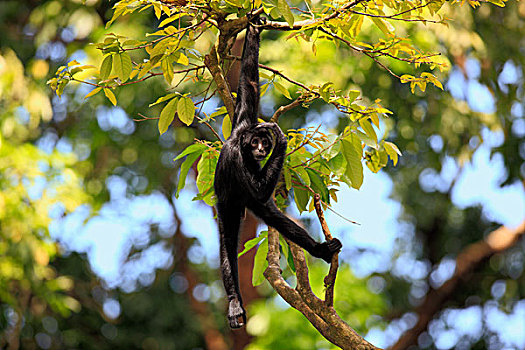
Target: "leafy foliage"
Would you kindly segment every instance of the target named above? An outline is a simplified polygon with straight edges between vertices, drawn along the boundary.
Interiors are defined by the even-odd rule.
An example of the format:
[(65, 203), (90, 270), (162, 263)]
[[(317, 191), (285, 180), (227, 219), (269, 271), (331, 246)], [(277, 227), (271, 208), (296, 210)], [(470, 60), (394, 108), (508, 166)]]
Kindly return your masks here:
[[(310, 43), (314, 54), (317, 46), (324, 42), (340, 45), (371, 60), (404, 83), (409, 83), (413, 94), (416, 86), (425, 91), (428, 82), (442, 89), (442, 83), (429, 71), (447, 68), (447, 61), (438, 54), (425, 52), (416, 48), (408, 38), (397, 35), (396, 22), (414, 22), (446, 24), (446, 19), (439, 14), (445, 1), (431, 1), (427, 3), (416, 1), (361, 1), (335, 3), (321, 2), (315, 6), (308, 1), (304, 10), (290, 7), (286, 1), (194, 1), (172, 4), (155, 1), (139, 1), (123, 0), (114, 5), (114, 14), (107, 27), (125, 15), (150, 9), (160, 21), (157, 31), (150, 34), (155, 40), (139, 40), (112, 33), (108, 34), (103, 42), (95, 46), (103, 55), (96, 84), (73, 76), (91, 67), (72, 62), (57, 71), (57, 76), (49, 81), (50, 86), (60, 95), (67, 84), (73, 81), (88, 83), (96, 87), (86, 97), (92, 96), (102, 90), (112, 104), (118, 103), (112, 89), (130, 84), (139, 83), (156, 76), (163, 76), (170, 89), (176, 89), (185, 81), (202, 82), (208, 84), (201, 101), (197, 101), (198, 94), (173, 92), (159, 98), (149, 107), (168, 101), (159, 114), (158, 129), (161, 134), (167, 131), (177, 115), (184, 124), (190, 126), (196, 118), (194, 105), (202, 104), (212, 96), (207, 93), (214, 81), (217, 85), (217, 90), (223, 99), (232, 99), (220, 91), (220, 75), (210, 74), (205, 70), (212, 37), (218, 36), (217, 47), (221, 63), (231, 60), (225, 38), (243, 29), (246, 15), (255, 8), (259, 12), (264, 12), (270, 21), (264, 25), (269, 29), (293, 30), (289, 38)], [(363, 182), (363, 160), (374, 173), (386, 166), (390, 158), (395, 165), (401, 153), (393, 143), (386, 141), (386, 132), (379, 140), (377, 130), (390, 111), (382, 106), (379, 99), (368, 105), (363, 103), (365, 99), (359, 90), (340, 91), (332, 81), (308, 86), (295, 81), (276, 69), (262, 65), (261, 77), (266, 80), (260, 91), (263, 96), (270, 85), (294, 104), (306, 106), (318, 99), (333, 106), (348, 118), (346, 130), (334, 137), (310, 131), (303, 134), (292, 130), (288, 132), (290, 148), (286, 163), (285, 173), (287, 190), (293, 190), (296, 203), (300, 211), (313, 210), (310, 199), (315, 192), (321, 194), (325, 206), (330, 204), (330, 195), (335, 201), (339, 183), (344, 182), (358, 190)], [(213, 152), (204, 152), (198, 164), (199, 176), (196, 182), (200, 192), (198, 198), (213, 205), (213, 190), (210, 183), (220, 144), (215, 144)], [(387, 66), (385, 59), (395, 62), (405, 62), (417, 68), (424, 64), (430, 69), (416, 76), (409, 74), (399, 75)], [(222, 106), (217, 112), (200, 120), (204, 122), (227, 113)], [(197, 153), (192, 153), (179, 179), (184, 180), (190, 161), (195, 159)], [(222, 134), (229, 136), (228, 120), (225, 116)], [(297, 89), (292, 94), (283, 84), (284, 80)], [(237, 15), (237, 19), (225, 20), (231, 14)], [(367, 27), (367, 34), (362, 34), (365, 23)], [(472, 7), (477, 2), (469, 2)]]
[[(424, 188), (420, 175), (431, 171), (439, 175), (445, 160), (453, 159), (462, 167), (484, 140), (486, 128), (504, 131), (505, 141), (491, 152), (504, 157), (506, 184), (523, 179), (522, 137), (517, 133), (524, 117), (514, 114), (516, 104), (522, 104), (522, 83), (505, 83), (499, 76), (510, 59), (521, 75), (523, 64), (521, 46), (523, 3), (499, 1), (352, 1), (314, 1), (190, 1), (169, 0), (163, 1), (124, 1), (116, 4), (106, 31), (97, 29), (90, 38), (78, 37), (68, 45), (60, 32), (82, 21), (100, 24), (99, 14), (108, 13), (108, 2), (100, 2), (96, 14), (91, 2), (65, 1), (21, 2), (7, 1), (1, 15), (19, 12), (29, 25), (17, 27), (3, 20), (6, 35), (0, 39), (3, 47), (14, 48), (28, 71), (9, 49), (3, 49), (0, 61), (0, 90), (2, 143), (9, 152), (2, 160), (18, 154), (32, 162), (53, 163), (64, 155), (40, 153), (35, 147), (21, 147), (40, 138), (48, 130), (72, 142), (74, 148), (88, 145), (88, 160), (79, 163), (69, 158), (61, 169), (72, 170), (78, 179), (83, 176), (86, 191), (96, 196), (99, 206), (110, 197), (104, 185), (107, 175), (119, 175), (128, 182), (127, 195), (161, 189), (168, 198), (175, 185), (178, 193), (185, 187), (190, 169), (203, 171), (199, 197), (213, 205), (210, 170), (222, 144), (205, 140), (230, 137), (231, 125), (225, 105), (210, 114), (203, 106), (213, 94), (232, 99), (221, 92), (204, 59), (215, 49), (224, 76), (235, 59), (229, 41), (244, 28), (244, 18), (255, 2), (269, 20), (262, 40), (261, 93), (276, 103), (274, 117), (287, 132), (290, 145), (281, 188), (288, 190), (300, 211), (312, 210), (312, 193), (320, 194), (325, 205), (335, 202), (343, 183), (352, 188), (361, 186), (364, 165), (374, 172), (385, 168), (394, 180), (393, 196), (403, 204), (402, 220), (414, 230), (414, 240), (407, 234), (399, 239), (393, 263), (382, 267), (381, 277), (387, 281), (382, 295), (389, 308), (354, 303), (374, 297), (360, 281), (355, 289), (342, 268), (335, 288), (350, 286), (347, 296), (336, 295), (336, 310), (361, 332), (371, 328), (382, 314), (387, 321), (411, 310), (422, 298), (420, 291), (433, 277), (400, 276), (395, 268), (409, 256), (433, 270), (442, 258), (457, 254), (467, 244), (478, 240), (493, 227), (479, 208), (462, 209), (451, 204), (450, 190)], [(143, 291), (133, 295), (118, 292), (125, 313), (118, 319), (119, 339), (110, 341), (101, 329), (112, 329), (99, 315), (101, 306), (93, 302), (90, 286), (77, 289), (86, 276), (75, 275), (56, 263), (60, 250), (46, 238), (46, 209), (36, 215), (24, 201), (10, 212), (20, 211), (19, 222), (27, 226), (34, 220), (42, 224), (29, 241), (46, 250), (57, 281), (75, 282), (72, 287), (53, 289), (45, 298), (58, 295), (59, 307), (47, 301), (30, 306), (35, 317), (24, 314), (24, 337), (35, 343), (34, 333), (43, 332), (38, 306), (46, 305), (70, 315), (62, 295), (84, 295), (81, 312), (68, 318), (58, 317), (60, 331), (51, 335), (57, 339), (83, 339), (65, 344), (71, 347), (107, 346), (172, 345), (168, 323), (176, 324), (178, 330), (189, 329), (174, 319), (148, 318), (144, 307), (170, 298), (170, 294), (148, 298)], [(523, 295), (518, 287), (523, 282), (521, 245), (509, 253), (496, 255), (467, 285), (457, 290), (448, 304), (463, 309), (467, 300), (482, 308), (486, 301), (508, 312)], [(311, 348), (313, 343), (328, 347), (298, 314), (264, 302), (252, 310), (250, 332), (257, 337), (252, 347), (279, 348), (280, 335), (300, 348)], [(455, 65), (454, 69), (467, 76), (465, 60), (480, 60), (481, 77), (468, 79), (489, 87), (498, 107), (495, 113), (473, 113), (466, 103), (441, 92), (449, 58)], [(55, 72), (55, 59), (41, 59), (47, 45), (66, 45), (68, 55), (84, 45), (87, 39), (100, 43), (83, 48), (92, 67), (77, 62), (63, 63), (48, 83), (62, 98), (53, 101), (53, 109), (67, 101), (67, 118), (52, 120), (51, 99), (41, 85), (49, 67)], [(93, 115), (96, 105), (118, 105), (109, 111), (125, 110), (129, 115), (145, 114), (146, 106), (157, 123), (139, 122), (132, 133), (121, 133), (115, 128), (102, 130)], [(307, 110), (322, 113), (337, 112), (338, 122), (327, 129), (300, 129)], [(24, 295), (9, 292), (9, 308), (3, 300), (0, 325), (13, 329), (12, 305), (24, 305)], [(495, 346), (496, 335), (483, 324), (483, 334), (472, 340), (472, 347)], [(167, 310), (159, 304), (159, 314), (181, 313), (186, 326), (191, 312), (185, 300)], [(23, 272), (43, 270), (31, 245)], [(38, 294), (55, 283), (50, 276), (31, 285)], [(180, 337), (189, 346), (204, 346), (193, 331)], [(199, 265), (200, 276), (210, 287), (217, 276)], [(491, 286), (506, 285), (503, 298), (495, 301)], [(36, 47), (24, 48), (30, 40), (18, 40), (28, 27)], [(283, 256), (295, 271), (286, 242), (280, 241)], [(263, 254), (257, 254), (256, 280), (262, 278)], [(19, 250), (10, 248), (5, 256), (20, 259)], [(265, 240), (264, 233), (248, 245), (255, 248)], [(316, 265), (311, 263), (315, 281), (321, 281)], [(489, 4), (512, 6), (507, 12)], [(448, 310), (436, 320), (446, 323)], [(159, 28), (149, 28), (154, 15)], [(429, 140), (442, 140), (439, 148)], [(277, 203), (287, 205), (278, 194)], [(145, 25), (150, 35), (141, 35)], [(361, 315), (346, 314), (346, 308)], [(177, 163), (169, 162), (178, 152)], [(32, 58), (38, 46), (39, 58)], [(259, 291), (267, 293), (263, 283)], [(185, 149), (195, 139), (200, 140)]]

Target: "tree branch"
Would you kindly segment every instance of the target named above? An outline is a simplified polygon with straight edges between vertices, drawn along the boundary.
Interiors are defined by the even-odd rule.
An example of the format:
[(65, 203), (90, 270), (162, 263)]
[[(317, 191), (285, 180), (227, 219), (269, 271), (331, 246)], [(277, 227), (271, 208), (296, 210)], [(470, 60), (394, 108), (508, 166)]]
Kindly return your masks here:
[[(338, 258), (339, 252), (333, 255), (328, 275), (324, 278), (324, 285), (326, 289), (325, 294), (325, 302), (329, 307), (333, 307), (334, 291), (335, 286), (335, 282), (337, 275), (338, 266), (339, 266)], [(327, 241), (331, 240), (332, 238), (331, 234), (326, 221), (324, 215), (321, 204), (321, 197), (317, 192), (314, 196), (314, 206), (326, 240)]]
[(209, 54), (205, 56), (204, 61), (206, 66), (210, 72), (217, 86), (217, 90), (227, 110), (229, 117), (233, 118), (235, 108), (233, 99), (231, 93), (230, 89), (225, 79), (221, 68), (219, 64), (217, 53), (215, 46), (213, 46)]
[(299, 30), (309, 26), (315, 26), (316, 24), (324, 22), (337, 17), (354, 7), (361, 3), (370, 1), (368, 0), (355, 0), (346, 4), (338, 9), (334, 9), (331, 14), (317, 19), (312, 19), (295, 22), (291, 28), (286, 22), (282, 22), (268, 21), (260, 27), (266, 29), (270, 29), (287, 31), (292, 30)]
[(269, 121), (277, 123), (280, 116), (282, 114), (300, 105), (304, 100), (302, 96), (301, 96), (289, 104), (287, 105), (282, 106), (277, 109)]
[(440, 287), (434, 290), (430, 290), (422, 304), (416, 310), (419, 316), (416, 325), (404, 334), (390, 350), (399, 350), (406, 349), (411, 345), (416, 344), (418, 336), (427, 329), (429, 323), (443, 306), (460, 282), (465, 280), (468, 274), (473, 270), (481, 265), (481, 263), (495, 254), (503, 251), (513, 246), (525, 233), (525, 220), (516, 229), (510, 229), (503, 226), (492, 232), (483, 240), (481, 240), (466, 247), (463, 251), (459, 253), (456, 259), (456, 268), (453, 276)]
[(322, 300), (317, 297), (311, 290), (308, 275), (308, 269), (302, 249), (293, 243), (288, 241), (296, 268), (297, 278), (297, 288), (293, 289), (284, 279), (281, 274), (281, 270), (279, 264), (279, 243), (278, 232), (273, 228), (269, 228), (268, 239), (269, 248), (267, 257), (268, 263), (268, 267), (263, 274), (272, 286), (285, 301), (304, 315), (308, 320), (327, 340), (343, 349), (354, 350), (377, 350), (378, 348), (369, 343), (358, 334), (347, 324), (341, 319), (333, 307), (329, 306)]

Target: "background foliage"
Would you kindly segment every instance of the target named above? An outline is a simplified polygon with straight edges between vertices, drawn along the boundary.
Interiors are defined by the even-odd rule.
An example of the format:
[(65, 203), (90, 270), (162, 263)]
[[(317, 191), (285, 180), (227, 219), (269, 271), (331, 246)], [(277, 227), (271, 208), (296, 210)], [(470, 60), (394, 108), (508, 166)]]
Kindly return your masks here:
[[(215, 259), (205, 253), (206, 241), (216, 239), (211, 231), (194, 238), (191, 218), (178, 215), (193, 196), (213, 205), (210, 188), (219, 142), (212, 129), (227, 137), (227, 107), (211, 96), (215, 89), (204, 58), (218, 41), (217, 57), (230, 65), (236, 60), (227, 50), (234, 42), (222, 41), (216, 28), (204, 19), (206, 6), (230, 19), (249, 10), (250, 1), (192, 1), (191, 17), (165, 16), (171, 5), (154, 1), (4, 1), (0, 7), (0, 155), (0, 347), (46, 348), (235, 348), (272, 349), (287, 346), (298, 349), (325, 348), (330, 346), (297, 311), (287, 308), (266, 283), (250, 290), (253, 250), (240, 260), (248, 269), (243, 275), (250, 320), (245, 333), (230, 333), (224, 321), (224, 302)], [(362, 168), (361, 155), (369, 170), (385, 172), (393, 183), (391, 197), (402, 206), (397, 224), (391, 227), (396, 240), (388, 257), (345, 239), (336, 291), (336, 310), (350, 325), (378, 346), (393, 346), (401, 332), (414, 326), (420, 304), (450, 276), (451, 263), (469, 244), (479, 241), (503, 222), (478, 201), (460, 205), (455, 194), (474, 159), (485, 152), (505, 166), (497, 181), (501, 192), (523, 192), (524, 163), (523, 50), (525, 5), (521, 2), (433, 1), (421, 8), (426, 18), (439, 8), (432, 21), (451, 19), (446, 27), (437, 23), (420, 23), (381, 17), (363, 17), (358, 11), (383, 16), (427, 3), (415, 1), (368, 1), (343, 20), (320, 26), (307, 26), (296, 32), (265, 30), (261, 40), (261, 63), (271, 69), (261, 69), (262, 117), (268, 120), (280, 106), (298, 103), (279, 117), (280, 126), (289, 132), (290, 156), (286, 163), (284, 188), (292, 189), (294, 202), (300, 211), (312, 210), (311, 192), (320, 192), (326, 204), (374, 176)], [(418, 348), (502, 349), (524, 347), (524, 249), (522, 241), (482, 262), (445, 299), (417, 339)], [(288, 28), (309, 19), (308, 5), (318, 17), (330, 14), (332, 1), (261, 1), (269, 21)], [(107, 249), (117, 243), (118, 272), (110, 274), (87, 237), (104, 236)], [(321, 283), (324, 265), (310, 260), (312, 283)], [(479, 197), (485, 188), (470, 187), (470, 197)], [(358, 262), (374, 266), (363, 273)], [(208, 141), (190, 146), (195, 139)], [(344, 214), (353, 219), (351, 207)], [(53, 95), (46, 82), (61, 96)], [(234, 73), (225, 78), (235, 83)]]

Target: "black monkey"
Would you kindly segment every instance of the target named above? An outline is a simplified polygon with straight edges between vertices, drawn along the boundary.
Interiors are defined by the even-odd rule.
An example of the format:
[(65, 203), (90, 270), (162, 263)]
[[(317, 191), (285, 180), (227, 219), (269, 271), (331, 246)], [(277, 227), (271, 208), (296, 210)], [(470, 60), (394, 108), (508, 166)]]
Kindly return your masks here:
[[(287, 139), (276, 123), (258, 123), (257, 118), (259, 103), (259, 79), (258, 66), (259, 44), (259, 29), (248, 23), (243, 52), (236, 105), (232, 122), (232, 132), (230, 137), (223, 145), (216, 168), (214, 187), (218, 200), (217, 209), (220, 237), (220, 262), (223, 281), (229, 302), (227, 317), (231, 328), (239, 328), (245, 324), (246, 318), (238, 283), (238, 264), (237, 260), (240, 220), (247, 208), (268, 225), (274, 227), (287, 238), (304, 248), (312, 255), (330, 262), (332, 257), (342, 246), (339, 240), (333, 238), (330, 242), (318, 243), (311, 238), (308, 233), (279, 211), (271, 197), (283, 166), (287, 144)], [(273, 146), (273, 151), (262, 169), (259, 162), (268, 156)], [(259, 19), (255, 17), (251, 22), (260, 23)]]

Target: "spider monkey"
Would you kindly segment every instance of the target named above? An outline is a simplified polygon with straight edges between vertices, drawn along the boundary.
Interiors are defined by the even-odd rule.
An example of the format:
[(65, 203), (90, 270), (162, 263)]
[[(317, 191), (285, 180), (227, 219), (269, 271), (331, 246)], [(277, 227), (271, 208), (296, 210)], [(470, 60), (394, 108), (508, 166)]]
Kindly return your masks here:
[[(237, 96), (237, 101), (232, 122), (232, 132), (230, 137), (223, 145), (217, 164), (214, 182), (214, 187), (218, 201), (216, 205), (220, 235), (220, 262), (222, 278), (229, 301), (227, 316), (231, 328), (240, 328), (247, 322), (238, 283), (238, 242), (240, 222), (247, 208), (268, 225), (276, 229), (287, 238), (305, 249), (312, 255), (329, 263), (334, 253), (340, 250), (343, 245), (336, 238), (324, 243), (318, 243), (311, 238), (308, 233), (279, 211), (271, 197), (276, 185), (282, 169), (288, 140), (276, 123), (258, 123), (257, 118), (259, 103), (259, 77), (258, 66), (259, 44), (259, 29), (249, 22), (246, 31)], [(272, 152), (264, 166), (260, 166), (260, 161), (266, 158), (271, 150)], [(250, 20), (255, 24), (261, 24), (259, 17), (254, 17)]]

